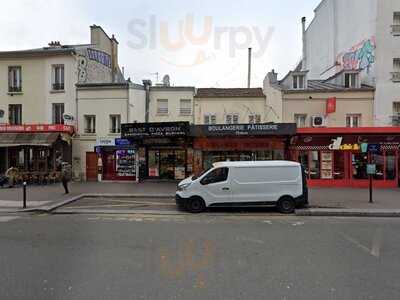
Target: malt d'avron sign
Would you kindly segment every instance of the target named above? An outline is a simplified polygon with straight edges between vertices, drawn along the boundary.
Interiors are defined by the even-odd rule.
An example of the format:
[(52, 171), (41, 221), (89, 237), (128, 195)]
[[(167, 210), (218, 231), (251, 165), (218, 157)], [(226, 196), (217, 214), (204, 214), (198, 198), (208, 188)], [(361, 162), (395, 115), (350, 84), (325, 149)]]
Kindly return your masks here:
[(131, 139), (154, 138), (177, 137), (184, 137), (188, 135), (189, 131), (189, 122), (167, 122), (165, 123), (141, 123), (121, 124), (121, 137)]

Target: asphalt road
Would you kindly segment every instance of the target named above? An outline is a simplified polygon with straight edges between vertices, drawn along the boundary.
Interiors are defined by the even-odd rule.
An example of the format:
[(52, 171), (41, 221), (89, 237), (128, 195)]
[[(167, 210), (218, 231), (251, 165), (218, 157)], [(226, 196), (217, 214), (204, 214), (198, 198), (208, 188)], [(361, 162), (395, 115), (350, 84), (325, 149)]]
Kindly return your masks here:
[(216, 215), (152, 216), (148, 215), (0, 215), (0, 299), (227, 299), (400, 299), (400, 234), (400, 219), (371, 219), (305, 218), (282, 216), (226, 216)]

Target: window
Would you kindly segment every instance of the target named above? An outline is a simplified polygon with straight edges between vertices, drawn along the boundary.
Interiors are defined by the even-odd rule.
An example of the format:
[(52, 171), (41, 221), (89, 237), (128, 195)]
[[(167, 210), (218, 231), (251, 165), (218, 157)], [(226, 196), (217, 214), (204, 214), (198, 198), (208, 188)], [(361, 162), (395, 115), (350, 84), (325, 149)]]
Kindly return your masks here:
[(400, 102), (393, 102), (393, 115), (392, 120), (393, 126), (400, 126)]
[(56, 91), (63, 90), (64, 90), (64, 65), (53, 65), (52, 68), (52, 89)]
[(319, 151), (310, 151), (309, 170), (310, 174), (310, 179), (319, 179), (321, 178), (320, 169), (321, 166), (320, 159)]
[(91, 133), (96, 133), (96, 116), (94, 115), (85, 115), (84, 118), (85, 122), (85, 126), (84, 131), (86, 133), (93, 134)]
[(214, 114), (206, 114), (208, 115), (204, 115), (204, 124), (216, 124), (216, 115)]
[(355, 73), (345, 73), (345, 80), (344, 78), (345, 83), (345, 87), (348, 88), (357, 88), (357, 74)]
[(251, 114), (253, 115), (249, 115), (249, 123), (252, 124), (257, 124), (261, 123), (261, 115), (257, 114)]
[(200, 183), (203, 185), (215, 184), (216, 183), (224, 182), (227, 180), (229, 171), (229, 168), (218, 168), (212, 171), (203, 178)]
[(361, 114), (348, 114), (346, 117), (346, 127), (360, 127), (361, 125)]
[(64, 124), (64, 117), (63, 119), (64, 111), (64, 103), (53, 103), (52, 106), (52, 120), (53, 124)]
[(9, 107), (9, 124), (12, 125), (21, 125), (22, 123), (22, 105), (20, 104), (10, 104)]
[(113, 134), (120, 133), (121, 131), (121, 116), (119, 115), (110, 115), (110, 133), (115, 133)]
[(158, 99), (157, 102), (157, 114), (168, 114), (168, 99)]
[(304, 85), (305, 77), (304, 75), (294, 75), (293, 78), (293, 89), (304, 89)]
[(181, 99), (180, 102), (180, 115), (184, 115), (183, 116), (187, 115), (191, 115), (192, 113), (192, 101), (189, 99)]
[(238, 124), (239, 122), (239, 115), (237, 114), (230, 114), (226, 115), (226, 123), (229, 124)]
[(8, 89), (10, 93), (18, 92), (22, 92), (22, 82), (21, 67), (19, 66), (11, 66), (13, 67), (9, 67), (9, 87)]
[(395, 82), (400, 82), (400, 58), (396, 58), (394, 59), (393, 60), (393, 64), (392, 81)]
[(298, 128), (302, 128), (306, 127), (306, 123), (307, 115), (305, 114), (295, 114), (294, 117), (294, 121), (297, 125)]
[(393, 17), (392, 33), (395, 35), (400, 35), (400, 12), (394, 12)]

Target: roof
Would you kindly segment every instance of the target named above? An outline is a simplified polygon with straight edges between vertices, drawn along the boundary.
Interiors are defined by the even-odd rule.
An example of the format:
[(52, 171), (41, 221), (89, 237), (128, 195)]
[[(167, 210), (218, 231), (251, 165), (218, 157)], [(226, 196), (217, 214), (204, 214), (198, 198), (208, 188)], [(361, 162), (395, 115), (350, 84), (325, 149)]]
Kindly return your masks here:
[(157, 90), (162, 91), (195, 91), (195, 87), (189, 86), (152, 86), (151, 85), (150, 90), (157, 91)]
[(56, 56), (57, 55), (70, 55), (75, 54), (75, 47), (73, 46), (62, 46), (60, 47), (53, 47), (55, 48), (48, 47), (33, 49), (26, 50), (10, 51), (4, 51), (0, 52), (0, 59), (3, 58), (10, 58), (31, 57)]
[(200, 98), (245, 98), (249, 97), (254, 98), (265, 98), (262, 88), (199, 88), (195, 97)]
[(212, 165), (215, 167), (277, 167), (296, 166), (300, 166), (300, 163), (289, 161), (277, 161), (279, 160), (273, 161), (234, 161), (226, 162), (228, 161), (222, 162), (217, 162)]
[(121, 88), (127, 88), (129, 87), (129, 83), (127, 82), (123, 83), (92, 83), (76, 84), (76, 87), (79, 89), (87, 89), (102, 88), (106, 89), (108, 88), (112, 88), (116, 89)]
[(359, 88), (347, 88), (343, 86), (327, 82), (328, 81), (322, 80), (308, 80), (307, 83), (307, 88), (305, 89), (292, 89), (285, 86), (281, 84), (277, 85), (286, 93), (291, 93), (314, 92), (342, 92), (363, 91), (374, 91), (375, 89), (374, 87), (366, 85), (363, 85)]

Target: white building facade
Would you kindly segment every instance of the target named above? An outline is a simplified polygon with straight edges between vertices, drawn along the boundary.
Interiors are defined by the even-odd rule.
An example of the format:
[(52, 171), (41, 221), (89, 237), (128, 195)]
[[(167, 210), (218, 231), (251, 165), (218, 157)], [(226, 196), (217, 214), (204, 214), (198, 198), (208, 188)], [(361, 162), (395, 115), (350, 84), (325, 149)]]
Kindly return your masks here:
[[(315, 10), (315, 17), (305, 31), (303, 38), (304, 42), (302, 71), (308, 71), (307, 79), (328, 79), (333, 77), (342, 78), (342, 84), (352, 87), (359, 87), (364, 84), (375, 87), (374, 125), (379, 126), (398, 126), (400, 109), (400, 2), (396, 0), (323, 0)], [(337, 76), (341, 72), (344, 76)]]

